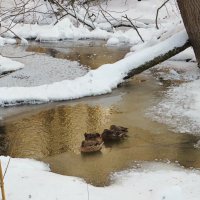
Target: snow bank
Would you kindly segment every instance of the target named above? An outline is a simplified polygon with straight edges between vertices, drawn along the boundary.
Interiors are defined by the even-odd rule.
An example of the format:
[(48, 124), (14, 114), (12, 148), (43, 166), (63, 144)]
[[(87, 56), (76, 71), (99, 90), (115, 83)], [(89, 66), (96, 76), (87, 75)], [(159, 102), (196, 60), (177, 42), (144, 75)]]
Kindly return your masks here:
[(24, 64), (20, 63), (16, 61), (11, 60), (11, 59), (0, 56), (0, 75), (7, 72), (12, 71), (14, 71), (24, 67)]
[[(110, 41), (112, 44), (124, 43), (136, 44), (142, 42), (138, 35), (134, 29), (124, 30), (125, 31), (120, 30), (116, 30), (113, 32), (108, 32), (97, 27), (96, 29), (91, 31), (86, 27), (81, 25), (77, 28), (68, 17), (65, 17), (55, 25), (51, 24), (49, 25), (27, 24), (13, 24), (12, 31), (20, 37), (28, 39), (35, 39), (38, 41), (56, 41), (70, 39), (76, 40), (83, 39), (97, 39), (108, 40), (110, 37)], [(159, 30), (152, 28), (139, 28), (140, 33), (145, 41), (152, 39), (152, 37), (157, 37), (159, 36), (168, 29), (167, 25)], [(6, 37), (16, 37), (13, 33), (9, 31), (5, 32), (5, 27), (10, 25), (8, 24), (4, 24), (6, 26), (1, 28), (1, 33)], [(116, 40), (118, 40), (118, 43), (116, 43)], [(115, 42), (113, 42), (115, 37)]]
[(178, 87), (171, 88), (167, 93), (164, 99), (157, 105), (151, 109), (151, 113), (152, 113), (154, 119), (159, 122), (167, 124), (174, 130), (183, 133), (196, 134), (200, 135), (200, 95), (199, 91), (200, 87), (200, 80), (195, 80), (195, 81), (187, 83), (185, 83)]
[[(165, 95), (163, 99), (160, 103), (153, 107), (149, 109), (147, 115), (153, 119), (161, 123), (167, 124), (174, 131), (182, 133), (187, 133), (196, 135), (200, 135), (200, 119), (199, 115), (200, 109), (200, 95), (199, 91), (200, 87), (200, 79), (199, 81), (200, 74), (200, 70), (197, 66), (197, 62), (185, 62), (186, 60), (190, 61), (196, 61), (193, 49), (189, 48), (177, 55), (171, 58), (170, 61), (165, 62), (155, 68), (154, 74), (160, 78), (164, 80), (174, 80), (187, 81), (186, 83), (182, 84), (178, 87), (173, 87), (168, 90)], [(195, 145), (196, 149), (200, 147), (200, 141)], [(166, 69), (169, 69), (168, 73), (166, 73)], [(177, 60), (179, 62), (173, 62)]]
[(111, 37), (107, 42), (108, 47), (109, 46), (116, 45), (120, 43), (119, 39), (115, 37)]
[[(19, 24), (21, 23), (15, 24), (13, 22), (13, 26), (12, 31), (20, 37), (28, 39), (35, 39), (39, 41), (55, 41), (67, 39), (86, 39), (88, 38), (93, 39), (91, 38), (100, 39), (108, 39), (112, 33), (99, 29), (98, 28), (93, 31), (89, 31), (86, 27), (80, 26), (78, 28), (74, 26), (70, 19), (66, 17), (60, 21), (55, 25), (52, 24), (48, 25), (28, 24)], [(15, 35), (9, 31), (5, 32), (6, 28), (5, 27), (9, 26), (9, 22), (8, 25), (4, 23), (4, 27), (1, 28), (1, 32), (3, 33), (3, 36), (10, 37), (15, 37)]]
[(133, 54), (113, 64), (106, 64), (95, 70), (92, 70), (84, 76), (77, 78), (73, 80), (66, 80), (58, 82), (51, 84), (34, 87), (1, 87), (0, 90), (0, 106), (9, 105), (14, 105), (18, 103), (31, 103), (40, 102), (57, 101), (73, 99), (80, 98), (86, 96), (99, 95), (111, 92), (119, 83), (123, 82), (123, 79), (130, 70), (135, 68), (154, 58), (167, 52), (175, 47), (182, 46), (188, 39), (187, 33), (183, 30), (165, 41), (152, 47), (147, 48)]
[[(9, 20), (2, 20), (2, 26), (0, 30), (3, 36), (10, 37), (15, 37), (14, 33), (20, 37), (28, 39), (35, 39), (39, 41), (55, 41), (67, 39), (102, 39), (107, 40), (110, 38), (116, 38), (113, 44), (126, 43), (136, 44), (141, 42), (141, 40), (136, 32), (133, 28), (124, 28), (117, 29), (111, 28), (111, 24), (121, 24), (130, 25), (129, 21), (125, 20), (124, 16), (127, 15), (134, 25), (137, 26), (140, 33), (146, 42), (154, 37), (157, 38), (164, 32), (169, 32), (171, 26), (175, 26), (179, 23), (180, 25), (180, 15), (178, 14), (176, 5), (170, 2), (166, 5), (167, 9), (161, 9), (159, 13), (159, 23), (161, 22), (165, 23), (164, 26), (160, 26), (159, 31), (155, 27), (155, 17), (157, 8), (163, 3), (158, 0), (152, 0), (151, 2), (143, 1), (139, 2), (136, 0), (118, 0), (106, 2), (101, 2), (101, 6), (92, 4), (89, 10), (85, 10), (84, 8), (77, 5), (76, 12), (77, 17), (87, 22), (92, 27), (96, 29), (91, 31), (88, 27), (78, 22), (73, 17), (67, 16), (63, 18), (57, 23), (54, 23), (57, 21), (55, 17), (52, 13), (58, 9), (53, 4), (53, 10), (47, 1), (41, 0), (36, 0), (33, 2), (31, 1), (26, 3), (25, 10), (30, 9), (35, 6), (34, 11), (23, 15), (17, 15), (13, 22), (9, 17)], [(15, 9), (15, 1), (9, 0), (10, 4), (3, 0), (4, 7), (8, 9)], [(95, 18), (93, 23), (88, 17), (88, 12), (91, 12), (90, 15), (94, 14)], [(102, 15), (100, 11), (103, 8), (107, 12)], [(10, 13), (5, 11), (7, 16)], [(7, 30), (11, 28), (12, 32)], [(110, 23), (106, 21), (110, 19)], [(116, 43), (116, 39), (120, 41)], [(19, 5), (22, 4), (19, 0)], [(173, 18), (172, 22), (169, 20)]]
[[(25, 200), (29, 199), (38, 200), (53, 200), (57, 199), (62, 200), (68, 199), (73, 200), (87, 200), (89, 194), (89, 199), (98, 200), (108, 200), (112, 199), (119, 200), (123, 199), (130, 200), (134, 199), (139, 200), (150, 200), (148, 199), (157, 200), (163, 199), (172, 200), (182, 200), (187, 199), (194, 200), (198, 200), (200, 193), (199, 189), (200, 185), (200, 176), (199, 171), (186, 170), (170, 164), (152, 163), (142, 164), (139, 169), (133, 169), (114, 174), (113, 177), (113, 184), (107, 187), (95, 187), (91, 185), (87, 185), (81, 178), (73, 177), (63, 176), (49, 172), (49, 167), (40, 162), (27, 159), (11, 159), (11, 160), (5, 179), (5, 188), (7, 199), (12, 200)], [(8, 160), (8, 157), (4, 157), (0, 157), (4, 170)]]
[(0, 46), (4, 46), (6, 44), (16, 44), (16, 40), (11, 38), (6, 38), (0, 37)]

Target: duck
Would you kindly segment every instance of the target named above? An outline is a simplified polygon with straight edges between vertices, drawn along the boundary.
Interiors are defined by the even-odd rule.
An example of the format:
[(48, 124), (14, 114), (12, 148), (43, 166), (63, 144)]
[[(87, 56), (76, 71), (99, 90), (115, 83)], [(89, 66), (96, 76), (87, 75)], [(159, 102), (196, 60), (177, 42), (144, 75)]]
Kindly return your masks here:
[(112, 125), (111, 124), (110, 129), (104, 129), (103, 133), (101, 135), (102, 140), (105, 142), (116, 141), (120, 141), (120, 140), (125, 138), (126, 136), (127, 138), (128, 128), (120, 126)]
[(100, 134), (98, 133), (85, 133), (84, 136), (86, 141), (90, 141), (90, 140), (99, 142), (100, 144), (102, 141), (102, 139)]
[(100, 143), (100, 142), (93, 140), (85, 140), (83, 141), (82, 141), (80, 150), (82, 154), (83, 153), (88, 153), (97, 152), (101, 150), (103, 145), (103, 142)]
[(128, 128), (121, 126), (111, 125), (110, 127), (110, 131), (111, 130), (117, 131), (128, 132)]

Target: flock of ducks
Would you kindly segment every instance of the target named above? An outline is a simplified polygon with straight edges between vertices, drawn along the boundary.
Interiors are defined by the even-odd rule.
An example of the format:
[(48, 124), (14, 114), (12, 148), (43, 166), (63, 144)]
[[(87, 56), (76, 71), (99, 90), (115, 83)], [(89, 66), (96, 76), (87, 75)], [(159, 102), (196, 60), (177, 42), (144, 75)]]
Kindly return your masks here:
[(119, 141), (127, 137), (128, 129), (128, 128), (120, 126), (112, 125), (111, 124), (110, 129), (104, 129), (103, 133), (102, 134), (96, 133), (85, 133), (84, 135), (85, 139), (86, 140), (82, 141), (80, 150), (82, 153), (86, 153), (97, 152), (101, 150), (104, 143)]

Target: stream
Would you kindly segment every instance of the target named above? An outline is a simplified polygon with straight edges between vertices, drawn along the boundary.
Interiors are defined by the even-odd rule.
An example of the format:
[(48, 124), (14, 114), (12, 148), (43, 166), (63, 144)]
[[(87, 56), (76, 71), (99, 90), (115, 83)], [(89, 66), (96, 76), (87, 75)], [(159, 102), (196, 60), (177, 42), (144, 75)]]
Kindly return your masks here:
[[(14, 157), (25, 158), (33, 158), (48, 163), (52, 171), (59, 174), (71, 176), (77, 176), (96, 186), (102, 186), (109, 185), (111, 181), (111, 173), (129, 168), (141, 161), (148, 161), (177, 162), (181, 165), (187, 168), (200, 168), (200, 151), (193, 146), (199, 140), (198, 136), (177, 133), (170, 131), (168, 126), (153, 121), (146, 115), (147, 109), (156, 104), (163, 98), (163, 92), (167, 90), (168, 84), (161, 84), (149, 71), (136, 76), (111, 93), (106, 95), (93, 97), (88, 97), (77, 100), (62, 102), (57, 102), (41, 105), (28, 105), (14, 107), (0, 108), (0, 112), (3, 118), (0, 122), (0, 154)], [(93, 43), (89, 41), (85, 47), (85, 43), (80, 41), (78, 45), (72, 44), (66, 47), (66, 43), (44, 44), (32, 43), (27, 47), (22, 47), (28, 52), (42, 53), (55, 58), (78, 61), (83, 65), (94, 69), (105, 63), (112, 63), (124, 57), (128, 50), (128, 47), (118, 48), (107, 48), (103, 42)], [(104, 145), (102, 151), (96, 154), (82, 155), (79, 150), (81, 142), (84, 138), (84, 132), (95, 132), (102, 133), (105, 128), (109, 128), (113, 124), (129, 127), (128, 138), (119, 143), (114, 144)]]

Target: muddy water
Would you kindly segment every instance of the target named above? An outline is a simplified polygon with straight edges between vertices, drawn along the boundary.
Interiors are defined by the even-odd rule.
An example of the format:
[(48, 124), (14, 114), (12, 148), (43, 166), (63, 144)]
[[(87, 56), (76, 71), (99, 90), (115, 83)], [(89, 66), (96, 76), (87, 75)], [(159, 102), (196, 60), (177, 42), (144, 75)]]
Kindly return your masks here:
[(57, 43), (56, 45), (56, 42), (54, 46), (52, 49), (52, 44), (51, 42), (48, 46), (48, 43), (40, 43), (42, 44), (35, 43), (31, 43), (31, 45), (25, 50), (29, 52), (44, 53), (56, 58), (65, 59), (73, 61), (77, 61), (81, 63), (83, 65), (90, 67), (91, 69), (95, 69), (100, 66), (106, 63), (113, 63), (123, 58), (128, 51), (129, 53), (129, 46), (109, 47), (107, 47), (104, 41), (93, 41), (83, 42), (79, 41), (75, 43), (77, 44), (66, 42), (68, 43), (64, 42), (63, 44)]
[[(200, 168), (200, 151), (192, 146), (200, 138), (185, 134), (178, 134), (170, 132), (166, 126), (153, 122), (145, 116), (146, 109), (160, 100), (161, 96), (159, 96), (160, 92), (166, 89), (164, 86), (160, 86), (150, 75), (140, 75), (113, 92), (112, 94), (98, 97), (87, 98), (73, 102), (51, 104), (43, 110), (41, 108), (33, 114), (29, 114), (16, 117), (10, 120), (5, 120), (0, 129), (0, 147), (1, 154), (10, 155), (14, 157), (33, 158), (49, 163), (52, 171), (61, 174), (82, 177), (88, 182), (98, 186), (108, 185), (110, 180), (109, 175), (113, 172), (128, 168), (136, 161), (151, 161), (157, 159), (164, 161), (169, 160), (173, 162), (178, 161), (182, 166)], [(92, 155), (81, 155), (79, 151), (80, 144), (83, 139), (84, 132), (102, 132), (104, 128), (108, 128), (111, 124), (115, 124), (125, 126), (129, 128), (129, 137), (121, 143), (104, 146), (100, 153)]]

